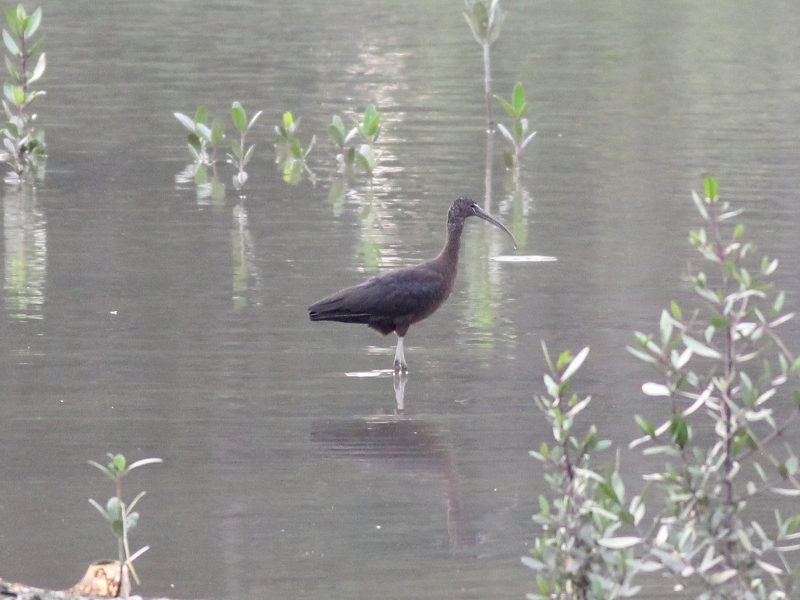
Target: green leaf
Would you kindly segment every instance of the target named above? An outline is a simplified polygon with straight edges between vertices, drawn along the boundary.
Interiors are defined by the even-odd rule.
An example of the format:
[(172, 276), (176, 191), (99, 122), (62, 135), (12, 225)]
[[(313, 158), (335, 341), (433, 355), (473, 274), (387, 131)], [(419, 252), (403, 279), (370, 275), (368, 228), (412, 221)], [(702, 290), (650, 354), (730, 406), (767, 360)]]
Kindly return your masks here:
[(126, 466), (127, 464), (124, 455), (120, 454), (115, 455), (108, 453), (108, 457), (111, 459), (109, 464), (109, 468), (113, 471), (118, 473), (122, 473), (126, 471)]
[(146, 459), (141, 459), (131, 464), (128, 469), (129, 471), (139, 467), (151, 464), (156, 464), (163, 463), (163, 459), (159, 458), (144, 458)]
[(5, 59), (6, 66), (9, 73), (16, 83), (21, 83), (21, 76), (7, 55)]
[(777, 296), (772, 308), (773, 314), (779, 313), (782, 309), (785, 299), (785, 292), (781, 291)]
[[(701, 216), (705, 220), (709, 220), (709, 213), (704, 205), (703, 201), (697, 193), (693, 191), (692, 193), (692, 197), (697, 209)], [(692, 237), (690, 234), (690, 239)], [(697, 243), (693, 241), (692, 243)]]
[(241, 104), (236, 100), (232, 105), (232, 117), (235, 127), (242, 133), (246, 132), (247, 128), (247, 121), (245, 112)]
[(111, 497), (107, 502), (106, 508), (106, 512), (111, 520), (118, 519), (120, 518), (121, 510), (121, 503), (117, 497)]
[(5, 13), (6, 13), (7, 20), (11, 28), (13, 33), (18, 37), (23, 33), (23, 27), (19, 17), (18, 16), (18, 9), (21, 7), (24, 15), (24, 7), (21, 5), (19, 5), (17, 10), (13, 9), (6, 9)]
[(103, 516), (103, 518), (110, 522), (112, 520), (106, 511), (99, 503), (92, 499), (89, 499), (90, 504), (95, 507), (98, 512)]
[(559, 355), (556, 365), (556, 370), (560, 371), (573, 360), (571, 353), (567, 349)]
[(666, 310), (662, 310), (659, 328), (660, 326), (661, 340), (664, 345), (672, 338), (673, 325), (674, 322), (670, 315)]
[(674, 414), (670, 426), (670, 431), (674, 442), (680, 449), (684, 449), (689, 439), (689, 429), (686, 421), (680, 414)]
[(111, 525), (112, 531), (115, 536), (119, 538), (123, 537), (124, 533), (124, 528), (123, 524), (121, 520), (112, 520)]
[(42, 11), (41, 6), (34, 11), (27, 20), (24, 31), (24, 37), (29, 38), (33, 36), (37, 30), (41, 22), (42, 15)]
[(531, 557), (527, 556), (522, 556), (521, 560), (523, 564), (535, 570), (543, 570), (547, 568), (545, 564)]
[(605, 482), (599, 482), (598, 485), (600, 489), (607, 497), (613, 501), (618, 504), (619, 503), (619, 499), (612, 486)]
[(378, 112), (374, 106), (370, 104), (365, 112), (363, 123), (367, 138), (371, 138), (374, 143), (377, 136), (378, 130), (382, 117), (382, 113)]
[(128, 514), (125, 520), (125, 528), (129, 531), (135, 527), (138, 522), (139, 516), (139, 512), (133, 512)]
[(713, 176), (708, 175), (704, 179), (704, 189), (706, 197), (711, 201), (714, 202), (718, 199), (718, 188), (716, 180)]
[(11, 54), (15, 56), (21, 56), (21, 52), (15, 40), (10, 35), (7, 30), (3, 29), (3, 39), (6, 47)]
[(211, 125), (210, 136), (209, 140), (212, 146), (218, 146), (222, 141), (225, 135), (225, 131), (224, 126), (221, 120), (217, 118), (213, 118)]
[(626, 346), (626, 350), (627, 350), (636, 357), (641, 360), (648, 363), (652, 364), (656, 364), (656, 359), (651, 355), (646, 353), (641, 350), (628, 346)]
[(12, 104), (16, 106), (15, 102), (15, 98), (14, 87), (16, 87), (9, 83), (5, 83), (3, 86), (3, 91), (5, 96)]
[(262, 115), (263, 111), (258, 111), (250, 120), (248, 124), (247, 125), (247, 130), (249, 131), (253, 126), (259, 117)]
[(14, 99), (12, 100), (17, 106), (21, 106), (25, 104), (25, 91), (21, 85), (12, 86), (11, 90), (14, 95)]
[(560, 393), (560, 387), (553, 379), (549, 374), (544, 374), (543, 378), (548, 394), (553, 397), (559, 397)]
[(87, 463), (91, 465), (102, 471), (107, 476), (112, 480), (116, 479), (114, 475), (109, 468), (94, 461), (88, 459)]
[(198, 155), (202, 150), (202, 143), (198, 135), (193, 132), (188, 135), (187, 138), (190, 148), (194, 150)]
[(631, 536), (621, 536), (623, 537), (607, 538), (598, 539), (598, 544), (605, 547), (613, 549), (622, 549), (631, 547), (639, 544), (643, 541), (643, 538)]
[(24, 102), (23, 106), (27, 106), (35, 99), (41, 96), (46, 95), (46, 92), (42, 90), (31, 92), (24, 96)]
[(537, 131), (534, 131), (523, 140), (520, 146), (521, 149), (524, 149), (528, 144), (536, 135)]
[(43, 52), (39, 57), (33, 73), (28, 80), (29, 84), (39, 79), (44, 73), (46, 66), (46, 62), (45, 55)]
[(513, 104), (515, 112), (517, 117), (522, 117), (527, 109), (527, 104), (525, 100), (525, 94), (524, 89), (520, 81), (515, 86), (513, 90)]
[(344, 146), (345, 141), (344, 138), (344, 130), (343, 125), (341, 130), (334, 124), (328, 125), (328, 132), (330, 138), (336, 146), (340, 147)]
[(514, 106), (507, 101), (502, 97), (496, 95), (497, 100), (499, 101), (501, 105), (511, 117), (516, 117), (516, 112)]
[(292, 131), (292, 126), (294, 123), (294, 119), (292, 113), (287, 111), (283, 116), (283, 124), (287, 131)]
[(670, 390), (666, 385), (660, 384), (653, 382), (645, 382), (641, 387), (643, 393), (648, 396), (655, 397), (670, 397), (672, 394)]
[(184, 114), (176, 112), (175, 111), (174, 116), (191, 132), (195, 133), (195, 122), (190, 118)]
[(683, 335), (683, 341), (686, 346), (692, 350), (692, 352), (700, 356), (713, 359), (721, 359), (722, 355), (718, 351), (703, 344), (687, 335)]
[(655, 428), (654, 424), (653, 424), (637, 414), (638, 415), (634, 415), (634, 419), (643, 431), (650, 436), (653, 437), (655, 436)]
[(209, 144), (212, 143), (212, 131), (208, 126), (203, 123), (198, 122), (195, 125), (197, 135), (204, 141)]
[(251, 159), (254, 153), (255, 148), (255, 144), (251, 144), (246, 150), (241, 162), (242, 167), (246, 166)]
[(498, 38), (507, 13), (500, 9), (499, 2), (497, 2), (492, 4), (493, 8), (489, 24), (489, 36), (488, 43), (493, 44)]
[(38, 53), (43, 45), (44, 37), (35, 43), (25, 51), (26, 56), (32, 56)]
[(562, 382), (566, 381), (581, 367), (589, 352), (589, 347), (587, 346), (578, 353), (575, 358), (570, 361), (568, 366), (563, 373), (560, 378)]
[(303, 150), (301, 145), (299, 141), (294, 137), (290, 142), (290, 149), (293, 156), (297, 159), (303, 159)]
[(243, 154), (242, 146), (239, 139), (233, 139), (231, 143), (232, 151), (234, 156), (240, 161), (241, 161)]
[[(504, 137), (512, 144), (514, 144), (514, 137), (502, 123), (498, 123), (497, 126), (503, 136)], [(513, 160), (512, 163), (513, 165)]]
[(207, 121), (208, 115), (206, 106), (200, 106), (197, 111), (194, 118), (194, 124), (200, 123), (205, 124)]

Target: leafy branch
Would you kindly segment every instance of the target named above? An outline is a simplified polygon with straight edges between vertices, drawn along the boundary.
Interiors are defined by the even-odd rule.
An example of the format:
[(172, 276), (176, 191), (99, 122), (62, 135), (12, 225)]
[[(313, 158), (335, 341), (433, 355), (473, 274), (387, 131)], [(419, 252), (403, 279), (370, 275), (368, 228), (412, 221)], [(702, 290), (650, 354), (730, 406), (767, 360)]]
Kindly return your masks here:
[(125, 504), (122, 494), (122, 481), (132, 470), (146, 465), (164, 462), (159, 458), (148, 458), (139, 460), (129, 465), (123, 455), (107, 453), (110, 461), (106, 466), (91, 460), (87, 462), (101, 471), (114, 483), (115, 495), (108, 499), (105, 508), (92, 498), (88, 500), (110, 525), (112, 533), (117, 539), (118, 553), (118, 559), (121, 566), (121, 595), (126, 598), (129, 592), (126, 575), (129, 570), (137, 584), (141, 583), (133, 565), (133, 561), (149, 549), (148, 545), (131, 554), (128, 538), (129, 531), (135, 527), (140, 515), (132, 510), (145, 494), (143, 490), (129, 503)]
[(10, 30), (3, 29), (2, 35), (6, 49), (12, 58), (6, 57), (6, 64), (11, 80), (3, 85), (3, 105), (7, 119), (6, 126), (2, 129), (3, 139), (3, 149), (0, 153), (0, 160), (11, 165), (13, 176), (6, 180), (18, 184), (29, 177), (42, 177), (46, 153), (44, 131), (33, 126), (38, 116), (28, 111), (32, 102), (46, 93), (42, 90), (34, 90), (30, 86), (41, 78), (46, 68), (46, 55), (41, 51), (42, 40), (33, 43), (32, 39), (41, 24), (42, 14), (40, 7), (29, 16), (21, 3), (16, 9), (6, 9), (6, 16)]

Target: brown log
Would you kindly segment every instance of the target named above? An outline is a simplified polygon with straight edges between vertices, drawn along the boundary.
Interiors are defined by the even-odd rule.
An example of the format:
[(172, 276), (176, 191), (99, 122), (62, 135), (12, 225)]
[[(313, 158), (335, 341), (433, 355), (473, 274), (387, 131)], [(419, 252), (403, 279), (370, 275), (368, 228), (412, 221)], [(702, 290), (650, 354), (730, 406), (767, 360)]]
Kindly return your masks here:
[[(103, 560), (90, 565), (81, 581), (74, 586), (66, 590), (51, 590), (32, 587), (17, 583), (7, 582), (0, 578), (0, 599), (7, 600), (85, 600), (99, 598), (119, 597), (120, 585), (120, 563), (117, 561)], [(138, 596), (129, 596), (130, 600), (145, 600)], [(165, 598), (160, 600), (170, 600)]]

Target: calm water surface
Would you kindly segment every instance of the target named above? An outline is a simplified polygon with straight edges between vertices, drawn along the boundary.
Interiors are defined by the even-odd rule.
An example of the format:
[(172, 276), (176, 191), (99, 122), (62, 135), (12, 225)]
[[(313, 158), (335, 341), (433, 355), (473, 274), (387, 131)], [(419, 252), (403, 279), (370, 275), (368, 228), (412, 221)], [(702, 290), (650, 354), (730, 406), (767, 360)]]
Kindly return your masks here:
[[(798, 307), (798, 180), (800, 176), (800, 15), (790, 1), (770, 0), (751, 15), (734, 2), (503, 2), (510, 15), (494, 51), (495, 91), (507, 97), (516, 80), (525, 83), (536, 138), (525, 154), (520, 200), (507, 195), (498, 153), (491, 206), (522, 241), (516, 254), (557, 256), (550, 263), (499, 263), (487, 257), (515, 253), (502, 233), (474, 219), (467, 224), (457, 287), (448, 303), (406, 337), (411, 372), (405, 391), (405, 419), (389, 419), (396, 400), (391, 377), (347, 377), (391, 367), (394, 340), (355, 326), (307, 321), (306, 305), (385, 267), (418, 262), (439, 252), (447, 207), (458, 194), (484, 199), (485, 138), (480, 55), (455, 1), (257, 3), (163, 2), (99, 3), (43, 1), (48, 67), (39, 112), (51, 148), (46, 179), (32, 195), (5, 189), (0, 449), (0, 577), (58, 589), (74, 584), (91, 561), (114, 554), (115, 545), (86, 498), (105, 500), (112, 490), (86, 462), (118, 451), (133, 459), (158, 455), (165, 464), (137, 472), (125, 482), (129, 494), (147, 489), (132, 543), (152, 547), (138, 562), (145, 595), (181, 597), (404, 598), (520, 598), (534, 587), (532, 573), (518, 562), (538, 530), (530, 521), (544, 483), (528, 452), (550, 438), (531, 401), (542, 388), (540, 339), (555, 349), (593, 347), (575, 387), (596, 397), (589, 417), (607, 435), (624, 444), (631, 438), (633, 412), (654, 411), (638, 390), (650, 373), (624, 351), (633, 330), (654, 331), (661, 308), (673, 299), (686, 300), (687, 230), (699, 224), (689, 197), (707, 171), (717, 175), (725, 197), (746, 208), (746, 227), (761, 250), (782, 260), (777, 284), (788, 291), (787, 307)], [(226, 120), (232, 99), (263, 111), (243, 207), (231, 188), (221, 202), (204, 197), (178, 176), (187, 164), (183, 130), (171, 113), (192, 113), (201, 103)], [(324, 131), (333, 114), (359, 114), (371, 102), (385, 113), (381, 163), (372, 189), (356, 181), (334, 202), (334, 152)], [(287, 186), (273, 164), (272, 128), (286, 109), (301, 117), (299, 137), (318, 140), (308, 160), (319, 181)], [(796, 343), (796, 324), (786, 334)]]

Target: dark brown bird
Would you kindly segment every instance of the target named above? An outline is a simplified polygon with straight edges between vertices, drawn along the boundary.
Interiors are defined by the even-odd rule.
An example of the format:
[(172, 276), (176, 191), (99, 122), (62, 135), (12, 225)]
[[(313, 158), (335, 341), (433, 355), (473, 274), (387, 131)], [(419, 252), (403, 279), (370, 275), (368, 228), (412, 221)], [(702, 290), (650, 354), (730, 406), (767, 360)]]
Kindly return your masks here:
[(395, 332), (398, 340), (394, 363), (395, 372), (407, 371), (403, 348), (403, 339), (411, 325), (424, 319), (436, 311), (450, 295), (456, 278), (461, 236), (465, 220), (472, 215), (482, 218), (503, 230), (516, 243), (512, 234), (500, 221), (485, 211), (473, 200), (466, 198), (457, 198), (450, 207), (447, 220), (447, 237), (444, 247), (437, 257), (416, 266), (386, 271), (360, 284), (343, 289), (311, 305), (308, 309), (312, 321), (324, 320), (365, 324), (384, 335)]

